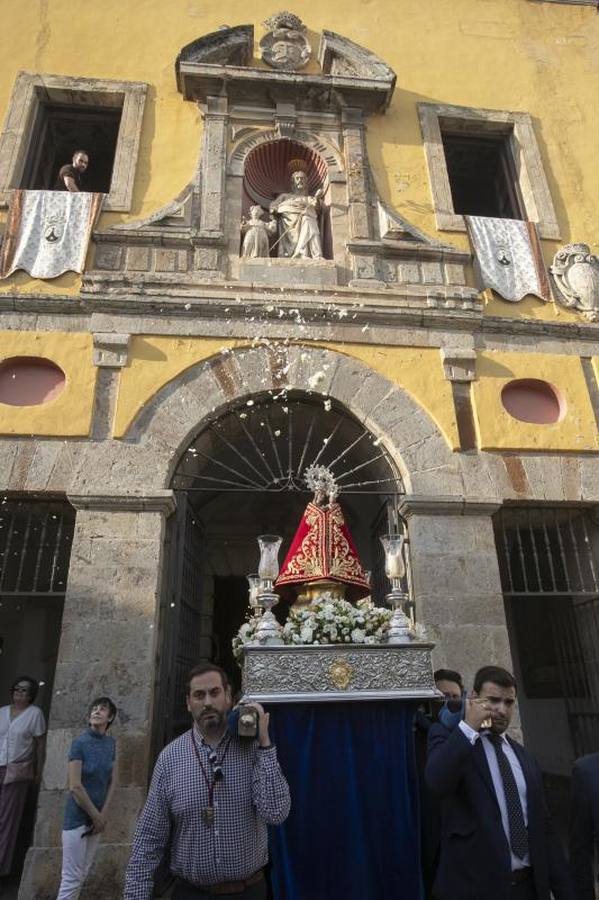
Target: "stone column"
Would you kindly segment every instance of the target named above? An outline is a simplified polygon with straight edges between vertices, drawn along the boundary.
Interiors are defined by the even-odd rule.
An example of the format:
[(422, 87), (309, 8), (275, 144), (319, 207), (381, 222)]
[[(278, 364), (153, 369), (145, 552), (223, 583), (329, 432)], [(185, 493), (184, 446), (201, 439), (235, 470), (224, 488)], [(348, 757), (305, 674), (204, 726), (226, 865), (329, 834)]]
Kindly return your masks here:
[(435, 643), (434, 668), (447, 667), (461, 671), (466, 687), (471, 688), (474, 672), (483, 665), (492, 663), (511, 669), (511, 660), (498, 563), (491, 517), (500, 504), (415, 495), (406, 497), (399, 509), (408, 522), (413, 587), (417, 620), (422, 622)]
[(352, 256), (352, 275), (351, 286), (380, 287), (382, 283), (378, 271), (378, 263), (375, 253), (373, 241), (374, 235), (372, 219), (371, 194), (369, 179), (364, 120), (362, 110), (348, 107), (342, 110), (342, 126), (347, 184), (349, 235), (348, 248)]
[(221, 267), (221, 258), (225, 245), (225, 192), (228, 109), (227, 97), (217, 96), (209, 96), (206, 101), (204, 116), (204, 128), (201, 158), (201, 172), (199, 225), (198, 238), (201, 245), (196, 247), (194, 258), (195, 269), (212, 270), (214, 277)]
[(343, 108), (342, 113), (343, 141), (345, 157), (349, 211), (349, 221), (350, 239), (363, 239), (368, 240), (373, 238), (367, 176), (367, 161), (363, 114), (361, 110), (352, 108)]
[(69, 496), (77, 513), (48, 731), (47, 749), (33, 845), (28, 852), (18, 900), (55, 900), (61, 869), (61, 826), (67, 786), (67, 755), (71, 740), (85, 728), (88, 703), (97, 695), (108, 695), (117, 703), (119, 714), (113, 732), (117, 742), (117, 789), (109, 822), (82, 897), (97, 900), (114, 900), (122, 894), (122, 878), (139, 809), (144, 802), (148, 778), (152, 704), (154, 691), (159, 593), (161, 587), (165, 518), (175, 509), (172, 491), (160, 491), (151, 496)]

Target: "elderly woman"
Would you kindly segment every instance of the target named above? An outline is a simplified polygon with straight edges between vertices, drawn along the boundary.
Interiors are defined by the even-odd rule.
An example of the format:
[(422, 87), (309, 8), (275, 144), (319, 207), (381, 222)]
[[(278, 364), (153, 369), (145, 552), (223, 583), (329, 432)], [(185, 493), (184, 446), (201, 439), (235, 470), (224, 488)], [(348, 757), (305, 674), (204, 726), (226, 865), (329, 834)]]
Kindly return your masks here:
[(114, 789), (113, 768), (115, 757), (115, 740), (107, 733), (117, 713), (116, 706), (109, 697), (99, 697), (92, 702), (89, 713), (89, 728), (74, 740), (70, 748), (68, 769), (69, 791), (65, 812), (62, 835), (63, 856), (61, 882), (57, 900), (76, 900), (93, 862), (99, 844), (100, 836), (106, 825), (108, 810)]
[(0, 708), (0, 876), (10, 875), (18, 832), (30, 784), (41, 775), (43, 756), (43, 736), (46, 730), (44, 715), (39, 707), (33, 704), (39, 688), (38, 681), (28, 676), (22, 676), (13, 683), (10, 691), (11, 703)]

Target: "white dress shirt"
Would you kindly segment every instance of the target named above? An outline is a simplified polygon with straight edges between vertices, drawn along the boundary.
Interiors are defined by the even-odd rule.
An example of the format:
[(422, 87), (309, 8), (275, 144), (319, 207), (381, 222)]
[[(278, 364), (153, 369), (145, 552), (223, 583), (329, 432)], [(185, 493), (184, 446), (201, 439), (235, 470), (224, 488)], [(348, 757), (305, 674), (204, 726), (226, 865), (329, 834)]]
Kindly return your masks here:
[[(512, 871), (531, 866), (529, 852), (521, 859), (515, 855), (511, 849), (508, 814), (503, 783), (497, 760), (495, 749), (488, 737), (488, 732), (479, 733), (462, 720), (458, 726), (473, 746), (481, 738), (501, 815), (502, 824), (510, 849)], [(522, 768), (516, 754), (503, 733), (501, 739), (501, 747), (511, 767), (516, 782), (525, 824), (528, 828), (527, 801), (527, 786)]]

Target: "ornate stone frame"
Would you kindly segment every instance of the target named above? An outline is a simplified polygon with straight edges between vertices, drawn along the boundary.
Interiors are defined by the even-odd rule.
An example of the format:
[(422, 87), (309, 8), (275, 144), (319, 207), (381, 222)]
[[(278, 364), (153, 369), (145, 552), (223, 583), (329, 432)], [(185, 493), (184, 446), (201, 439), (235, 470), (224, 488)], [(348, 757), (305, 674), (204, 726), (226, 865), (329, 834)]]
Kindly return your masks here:
[(441, 133), (442, 123), (450, 121), (453, 129), (478, 135), (503, 134), (509, 136), (520, 191), (528, 219), (536, 223), (541, 238), (560, 239), (560, 234), (557, 219), (531, 117), (528, 113), (472, 108), (439, 104), (419, 103), (418, 108), (437, 226), (439, 230), (467, 231), (463, 216), (454, 212), (451, 190), (443, 149)]
[(81, 94), (93, 95), (93, 103), (98, 106), (123, 107), (117, 143), (110, 192), (104, 200), (103, 210), (128, 212), (131, 207), (135, 174), (147, 88), (146, 83), (74, 77), (19, 72), (13, 89), (4, 126), (0, 136), (0, 206), (7, 206), (10, 190), (18, 186), (29, 149), (31, 130), (40, 100), (44, 97), (65, 104), (76, 104), (81, 102)]
[[(470, 311), (478, 302), (475, 288), (467, 287), (464, 269), (470, 262), (470, 253), (429, 237), (381, 203), (368, 160), (366, 129), (368, 116), (385, 112), (392, 98), (396, 75), (377, 55), (335, 33), (323, 30), (319, 50), (320, 73), (292, 73), (253, 66), (253, 25), (240, 25), (204, 35), (181, 49), (176, 62), (177, 85), (185, 100), (197, 103), (203, 119), (200, 159), (192, 180), (177, 197), (143, 220), (114, 225), (93, 235), (97, 247), (93, 268), (84, 274), (82, 296), (129, 296), (132, 288), (142, 294), (188, 291), (191, 286), (236, 283), (253, 294), (255, 287), (279, 297), (281, 289), (300, 290), (304, 301), (305, 289), (376, 290), (384, 305), (391, 305), (389, 287), (402, 298), (407, 290), (422, 304)], [(301, 142), (319, 154), (328, 168), (327, 196), (330, 200), (332, 258), (301, 263), (296, 260), (239, 261), (243, 169), (248, 153), (262, 142), (287, 139)], [(210, 316), (214, 315), (218, 301), (229, 314), (229, 299), (210, 297)]]

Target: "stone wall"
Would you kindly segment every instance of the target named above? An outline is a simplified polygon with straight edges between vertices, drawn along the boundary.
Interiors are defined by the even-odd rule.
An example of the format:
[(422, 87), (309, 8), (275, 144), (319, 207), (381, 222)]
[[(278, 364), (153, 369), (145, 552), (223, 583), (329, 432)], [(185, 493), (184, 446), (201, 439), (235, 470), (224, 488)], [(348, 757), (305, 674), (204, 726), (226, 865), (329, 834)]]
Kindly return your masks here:
[(118, 755), (116, 773), (118, 787), (97, 862), (82, 897), (114, 900), (118, 895), (137, 815), (144, 801), (147, 783), (157, 635), (156, 628), (164, 538), (164, 518), (174, 507), (170, 497), (148, 498), (134, 502), (71, 497), (77, 515), (47, 741), (47, 753), (39, 802), (34, 845), (29, 851), (19, 894), (20, 900), (52, 900), (56, 895), (61, 869), (61, 828), (67, 781), (67, 756), (71, 740), (86, 727), (87, 706), (96, 695), (110, 695), (120, 711), (114, 728)]

